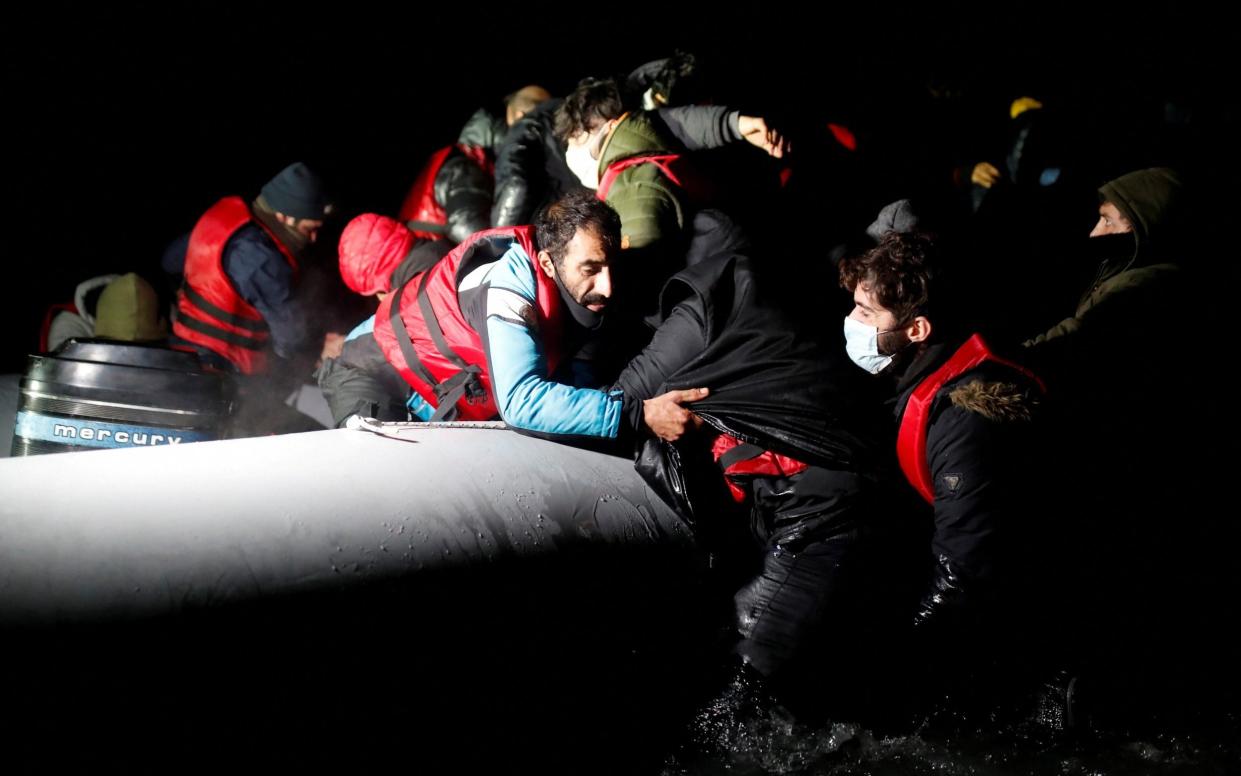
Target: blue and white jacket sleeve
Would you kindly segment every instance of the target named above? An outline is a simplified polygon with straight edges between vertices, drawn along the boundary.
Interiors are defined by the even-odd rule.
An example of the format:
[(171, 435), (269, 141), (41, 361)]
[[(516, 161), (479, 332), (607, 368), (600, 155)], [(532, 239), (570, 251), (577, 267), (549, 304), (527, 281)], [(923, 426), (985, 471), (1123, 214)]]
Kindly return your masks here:
[(621, 392), (606, 393), (598, 390), (572, 387), (550, 380), (547, 359), (539, 326), (543, 326), (536, 303), (536, 281), (533, 265), (519, 246), (514, 245), (497, 263), (488, 276), (486, 323), (489, 366), (497, 405), (505, 422), (518, 429), (542, 434), (617, 438), (623, 413)]

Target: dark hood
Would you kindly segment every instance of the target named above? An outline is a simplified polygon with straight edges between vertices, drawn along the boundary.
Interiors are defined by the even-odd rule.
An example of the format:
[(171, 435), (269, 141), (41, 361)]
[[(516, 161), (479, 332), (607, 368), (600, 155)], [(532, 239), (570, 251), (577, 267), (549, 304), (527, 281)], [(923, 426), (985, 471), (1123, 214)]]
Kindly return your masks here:
[(1167, 168), (1150, 168), (1126, 174), (1103, 185), (1099, 190), (1101, 201), (1112, 202), (1131, 224), (1136, 244), (1133, 256), (1127, 267), (1142, 266), (1174, 260), (1183, 232), (1185, 215), (1181, 180), (1175, 171)]

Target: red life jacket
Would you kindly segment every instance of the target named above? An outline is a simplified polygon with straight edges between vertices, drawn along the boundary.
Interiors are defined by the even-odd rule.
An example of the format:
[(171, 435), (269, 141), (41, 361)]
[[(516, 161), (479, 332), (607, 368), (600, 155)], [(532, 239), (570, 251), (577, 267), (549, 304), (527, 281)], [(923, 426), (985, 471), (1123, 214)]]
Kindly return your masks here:
[(483, 147), (456, 144), (441, 149), (432, 155), (421, 171), (407, 194), (398, 214), (398, 220), (408, 225), (416, 237), (435, 240), (444, 239), (446, 229), (440, 228), (447, 226), (447, 214), (442, 204), (436, 202), (434, 195), (435, 180), (443, 166), (454, 150), (459, 150), (491, 175), (494, 175), (494, 164)]
[(177, 305), (173, 321), (173, 331), (176, 336), (216, 353), (237, 367), (242, 374), (264, 373), (267, 367), (268, 328), (260, 313), (240, 296), (223, 270), (222, 257), (227, 242), (238, 230), (250, 223), (258, 224), (268, 235), (296, 273), (299, 267), (292, 254), (268, 228), (253, 218), (243, 198), (234, 196), (221, 199), (204, 214), (192, 231), (186, 256), (183, 285), (177, 296)]
[(626, 169), (642, 164), (654, 164), (678, 188), (686, 189), (690, 177), (679, 153), (654, 153), (649, 155), (636, 155), (619, 160), (609, 165), (601, 177), (597, 191), (598, 200), (605, 201), (618, 176)]
[(463, 315), (457, 290), (462, 279), (481, 264), (499, 259), (515, 241), (530, 259), (537, 281), (536, 297), (549, 372), (554, 371), (559, 358), (558, 340), (561, 309), (559, 291), (554, 280), (537, 266), (532, 226), (498, 228), (476, 233), (453, 250), (428, 271), (418, 274), (383, 300), (376, 313), (373, 334), (387, 361), (396, 368), (408, 384), (437, 410), (432, 420), (487, 420), (498, 416), (480, 333), (473, 328)]
[(738, 503), (744, 503), (747, 493), (743, 485), (745, 476), (768, 476), (787, 477), (803, 472), (808, 468), (808, 464), (784, 455), (772, 452), (744, 442), (730, 435), (720, 434), (715, 440), (712, 447), (713, 458), (724, 472), (726, 484), (734, 500)]
[(927, 455), (927, 435), (932, 405), (937, 394), (944, 385), (987, 361), (999, 364), (1012, 369), (1035, 382), (1042, 392), (1046, 390), (1042, 380), (1027, 369), (992, 353), (981, 336), (975, 333), (955, 352), (951, 358), (921, 382), (913, 391), (902, 415), (897, 444), (898, 457), (901, 468), (909, 482), (929, 504), (934, 502), (934, 487), (932, 474)]

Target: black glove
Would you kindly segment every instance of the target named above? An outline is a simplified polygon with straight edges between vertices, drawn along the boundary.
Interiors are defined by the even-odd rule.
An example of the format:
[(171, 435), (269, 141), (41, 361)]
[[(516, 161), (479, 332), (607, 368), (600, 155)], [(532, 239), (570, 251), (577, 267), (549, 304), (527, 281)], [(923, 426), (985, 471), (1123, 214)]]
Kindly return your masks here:
[(963, 583), (962, 578), (950, 559), (940, 554), (936, 559), (932, 572), (930, 590), (924, 594), (915, 611), (913, 622), (915, 628), (921, 630), (944, 627), (946, 624), (959, 622), (968, 604), (968, 585)]

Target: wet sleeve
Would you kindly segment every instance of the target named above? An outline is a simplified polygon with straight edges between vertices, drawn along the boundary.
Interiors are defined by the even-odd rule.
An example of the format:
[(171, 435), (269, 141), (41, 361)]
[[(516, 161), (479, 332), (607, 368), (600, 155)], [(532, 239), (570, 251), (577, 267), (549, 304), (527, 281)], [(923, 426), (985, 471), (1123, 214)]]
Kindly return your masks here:
[(1002, 467), (1013, 451), (1003, 449), (995, 424), (970, 411), (950, 405), (928, 430), (927, 450), (934, 486), (934, 531), (932, 539), (932, 554), (951, 559), (955, 568), (970, 581), (991, 577), (996, 529), (1004, 516), (1007, 499), (1013, 495), (1008, 493)]

